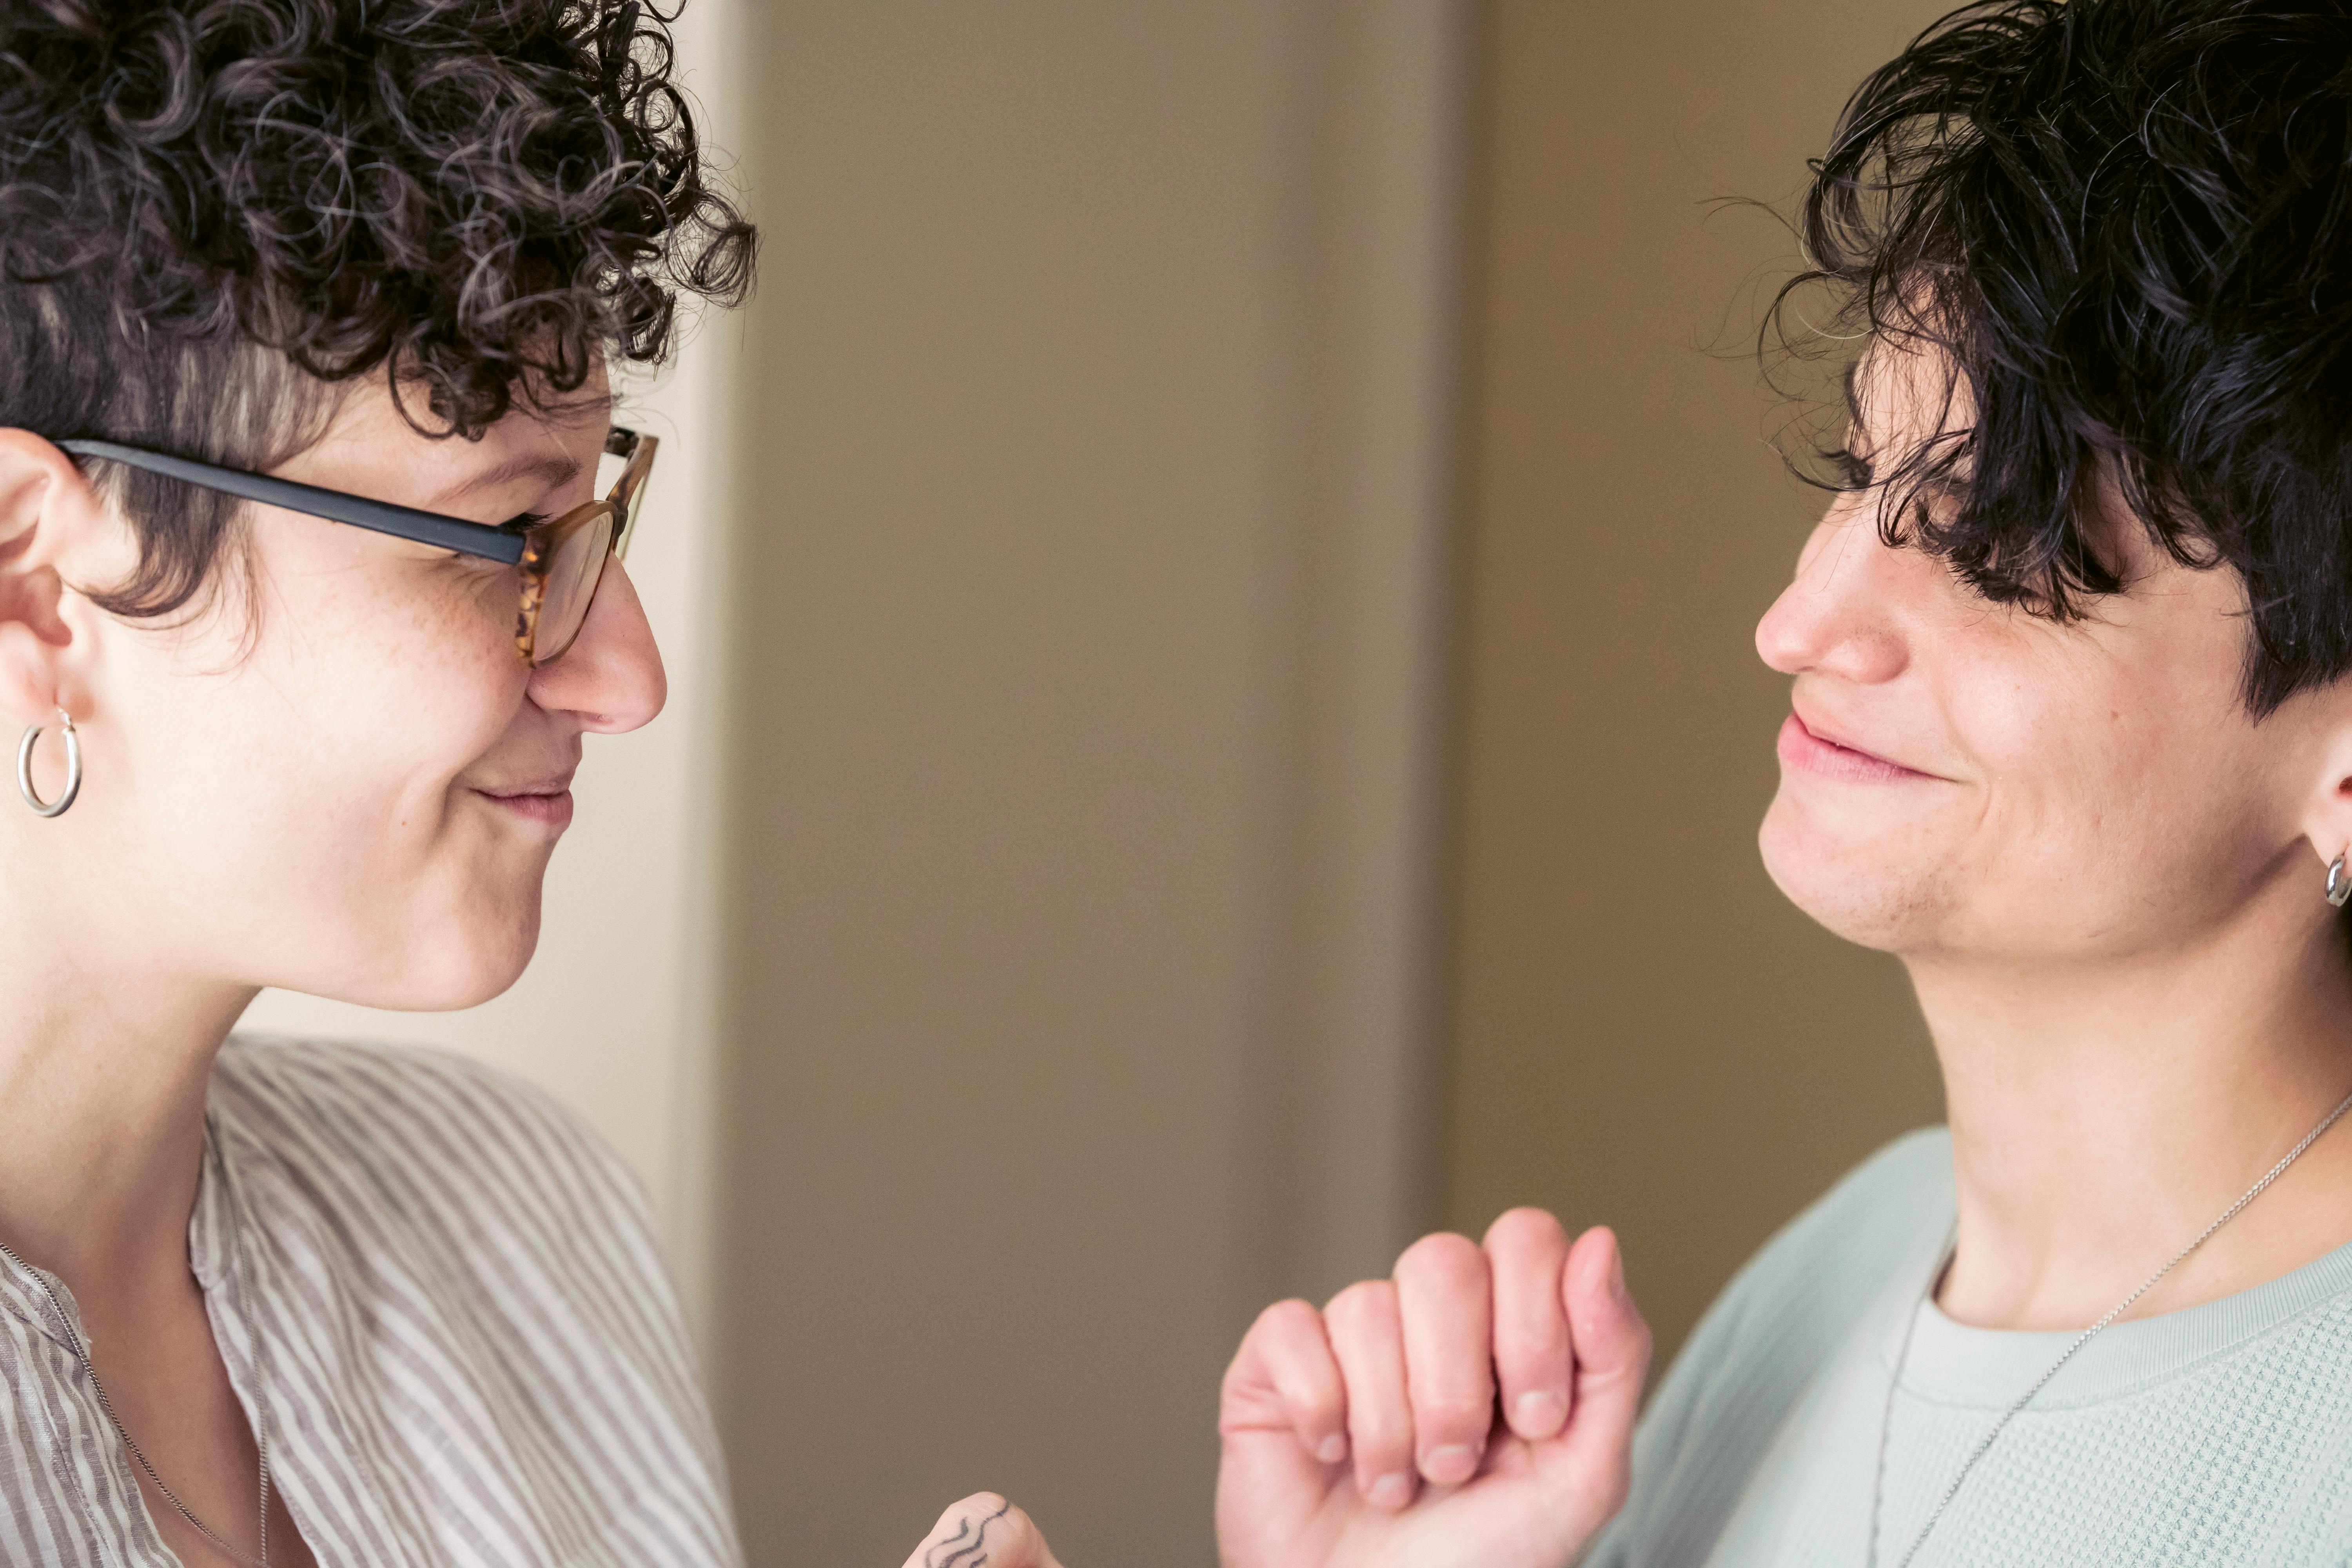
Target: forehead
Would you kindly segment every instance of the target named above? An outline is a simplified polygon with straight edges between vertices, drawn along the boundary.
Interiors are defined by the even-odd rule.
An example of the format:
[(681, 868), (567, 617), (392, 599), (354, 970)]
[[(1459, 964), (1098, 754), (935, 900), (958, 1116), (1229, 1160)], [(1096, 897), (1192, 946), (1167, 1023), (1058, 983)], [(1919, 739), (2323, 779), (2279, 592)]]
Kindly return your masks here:
[(1945, 348), (1924, 340), (1894, 340), (1874, 338), (1847, 368), (1843, 379), (1844, 402), (1852, 431), (1873, 446), (1912, 447), (1937, 436), (1962, 432), (1973, 426), (1975, 412), (1971, 389), (1956, 358)]
[(601, 370), (575, 393), (518, 396), (514, 407), (476, 438), (436, 433), (428, 412), (413, 405), (404, 410), (384, 382), (372, 381), (346, 390), (320, 438), (299, 461), (300, 467), (347, 477), (352, 489), (366, 480), (378, 494), (385, 482), (396, 480), (403, 492), (438, 491), (490, 473), (542, 459), (584, 467), (592, 476), (613, 416), (613, 401)]

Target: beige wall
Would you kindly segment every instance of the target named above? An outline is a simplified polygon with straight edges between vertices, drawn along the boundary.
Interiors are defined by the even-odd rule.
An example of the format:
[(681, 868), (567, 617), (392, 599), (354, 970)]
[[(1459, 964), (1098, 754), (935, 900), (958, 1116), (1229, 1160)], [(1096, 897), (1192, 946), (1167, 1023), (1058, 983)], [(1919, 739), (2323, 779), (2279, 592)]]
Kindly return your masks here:
[(1070, 1563), (1172, 1568), (1209, 1562), (1216, 1382), (1259, 1305), (1381, 1268), (1426, 1214), (1438, 623), (1459, 53), (1454, 7), (1435, 3), (771, 0), (745, 10), (746, 172), (769, 236), (742, 381), (726, 1058), (719, 1397), (754, 1563), (897, 1563), (948, 1500), (987, 1485), (1023, 1500)]
[(1446, 1205), (1454, 1224), (1475, 1226), (1507, 1204), (1533, 1201), (1623, 1232), (1632, 1281), (1670, 1352), (1734, 1267), (1778, 1225), (1882, 1139), (1939, 1115), (1932, 1063), (1903, 975), (1892, 961), (1840, 945), (1787, 906), (1760, 869), (1752, 835), (1777, 777), (1772, 736), (1786, 710), (1784, 683), (1756, 663), (1750, 628), (1789, 573), (1820, 498), (1790, 481), (1761, 439), (1775, 423), (1748, 357), (1759, 280), (1787, 269), (1793, 245), (1758, 213), (1710, 209), (1724, 195), (1785, 199), (1859, 78), (1943, 8), (1942, 1), (1821, 0), (1771, 7), (1739, 0), (1663, 0), (1637, 5), (1499, 0), (1485, 35), (1475, 377), (1471, 390), (1463, 796)]

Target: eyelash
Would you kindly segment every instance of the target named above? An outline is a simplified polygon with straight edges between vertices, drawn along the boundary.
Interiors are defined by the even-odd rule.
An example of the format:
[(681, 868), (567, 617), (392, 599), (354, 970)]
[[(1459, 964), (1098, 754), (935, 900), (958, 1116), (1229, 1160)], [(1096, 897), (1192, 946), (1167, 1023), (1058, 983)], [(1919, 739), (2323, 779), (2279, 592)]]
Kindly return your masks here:
[(1849, 451), (1840, 451), (1833, 456), (1842, 472), (1842, 481), (1844, 488), (1854, 491), (1867, 490), (1874, 486), (1874, 469), (1870, 462)]
[[(501, 528), (518, 531), (525, 531), (546, 521), (551, 514), (525, 512), (515, 516), (498, 525)], [(478, 558), (453, 551), (448, 552), (450, 560), (457, 563), (478, 566), (482, 563)]]

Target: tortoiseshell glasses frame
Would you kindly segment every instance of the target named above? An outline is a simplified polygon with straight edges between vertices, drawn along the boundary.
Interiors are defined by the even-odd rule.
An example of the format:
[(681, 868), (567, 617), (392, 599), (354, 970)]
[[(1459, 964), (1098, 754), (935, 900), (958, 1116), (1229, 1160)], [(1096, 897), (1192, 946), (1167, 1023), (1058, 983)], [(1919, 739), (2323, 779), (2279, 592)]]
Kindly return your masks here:
[(580, 633), (607, 560), (625, 557), (634, 534), (659, 438), (614, 426), (605, 439), (604, 453), (623, 459), (623, 469), (605, 496), (549, 518), (525, 522), (486, 524), (320, 487), (97, 439), (66, 439), (55, 444), (68, 453), (110, 460), (214, 490), (520, 568), (520, 590), (516, 624), (517, 653), (526, 664), (539, 668), (562, 657)]

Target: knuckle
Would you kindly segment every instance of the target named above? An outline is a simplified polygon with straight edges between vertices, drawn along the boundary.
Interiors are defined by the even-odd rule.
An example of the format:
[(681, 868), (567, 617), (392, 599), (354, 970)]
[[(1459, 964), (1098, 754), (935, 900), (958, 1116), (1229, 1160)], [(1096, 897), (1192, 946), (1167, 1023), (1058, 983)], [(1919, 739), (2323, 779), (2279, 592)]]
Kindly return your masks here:
[(1332, 1325), (1351, 1328), (1383, 1321), (1393, 1321), (1396, 1315), (1395, 1287), (1389, 1281), (1365, 1279), (1341, 1289), (1325, 1308), (1323, 1316)]
[(1291, 1299), (1270, 1304), (1257, 1316), (1251, 1331), (1253, 1335), (1293, 1337), (1301, 1330), (1310, 1330), (1318, 1323), (1318, 1314), (1311, 1304), (1300, 1299)]
[(1488, 1247), (1538, 1245), (1558, 1247), (1564, 1252), (1567, 1245), (1567, 1235), (1559, 1221), (1549, 1211), (1531, 1206), (1521, 1206), (1507, 1211), (1494, 1221), (1486, 1234), (1486, 1244)]
[(1393, 1277), (1400, 1281), (1410, 1279), (1437, 1283), (1460, 1283), (1484, 1279), (1487, 1271), (1485, 1254), (1465, 1236), (1453, 1233), (1438, 1233), (1422, 1237), (1406, 1249), (1397, 1261)]

